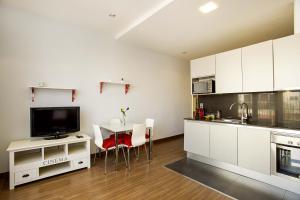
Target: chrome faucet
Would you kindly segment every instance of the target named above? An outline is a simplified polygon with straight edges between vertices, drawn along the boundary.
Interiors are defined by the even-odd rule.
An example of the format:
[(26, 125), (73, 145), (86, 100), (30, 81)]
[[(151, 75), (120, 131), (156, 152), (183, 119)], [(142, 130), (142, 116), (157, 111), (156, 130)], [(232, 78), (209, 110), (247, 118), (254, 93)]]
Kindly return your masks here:
[[(248, 106), (246, 103), (242, 103), (241, 105), (242, 111), (242, 116), (241, 117), (242, 123), (247, 123), (248, 119), (249, 119)], [(244, 109), (246, 106), (246, 112), (245, 114)]]
[(232, 103), (229, 109), (232, 110), (232, 107), (237, 104), (239, 103)]
[[(232, 103), (230, 107), (230, 110), (232, 110), (232, 107), (237, 104), (238, 105), (239, 105), (242, 110), (241, 121), (242, 125), (243, 124), (247, 123), (248, 117), (248, 105), (245, 103), (240, 104), (238, 103)], [(245, 109), (246, 106), (246, 114), (244, 110)]]

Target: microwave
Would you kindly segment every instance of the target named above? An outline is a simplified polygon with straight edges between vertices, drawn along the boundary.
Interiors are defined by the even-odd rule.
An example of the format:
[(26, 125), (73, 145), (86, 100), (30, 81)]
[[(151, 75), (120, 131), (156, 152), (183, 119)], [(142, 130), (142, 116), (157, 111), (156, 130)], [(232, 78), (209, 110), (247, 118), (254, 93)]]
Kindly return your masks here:
[(215, 82), (214, 78), (205, 78), (201, 79), (200, 78), (196, 79), (193, 79), (192, 84), (192, 94), (206, 94), (215, 93)]

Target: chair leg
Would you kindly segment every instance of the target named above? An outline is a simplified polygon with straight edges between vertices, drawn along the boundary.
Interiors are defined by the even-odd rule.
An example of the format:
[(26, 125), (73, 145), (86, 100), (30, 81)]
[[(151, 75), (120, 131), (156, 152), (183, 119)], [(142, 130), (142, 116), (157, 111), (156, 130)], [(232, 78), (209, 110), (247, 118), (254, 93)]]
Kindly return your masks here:
[(128, 170), (131, 170), (130, 165), (130, 148), (127, 148), (127, 152), (128, 156), (127, 160), (128, 162)]
[(115, 157), (115, 169), (117, 172), (117, 154), (116, 150), (117, 152), (116, 147), (113, 151), (113, 153)]
[(133, 147), (135, 157), (137, 158), (137, 156), (136, 147)]
[(107, 159), (108, 151), (106, 149), (105, 154), (105, 175), (107, 172)]
[(140, 157), (139, 150), (139, 145), (137, 148), (137, 156), (136, 160), (139, 160), (139, 155)]
[(93, 163), (95, 165), (96, 158), (98, 149), (98, 148), (97, 146), (96, 150)]
[(122, 149), (125, 162), (126, 166), (127, 168), (128, 166), (125, 153), (124, 148), (122, 145)]
[(149, 156), (148, 155), (146, 143), (144, 145), (145, 151), (147, 158), (147, 160), (149, 160)]

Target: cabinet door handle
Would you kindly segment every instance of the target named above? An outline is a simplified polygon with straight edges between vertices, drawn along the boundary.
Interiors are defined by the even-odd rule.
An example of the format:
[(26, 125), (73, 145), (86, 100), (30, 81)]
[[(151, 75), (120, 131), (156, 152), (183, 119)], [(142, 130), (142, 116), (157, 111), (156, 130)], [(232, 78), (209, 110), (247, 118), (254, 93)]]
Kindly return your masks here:
[(78, 164), (83, 164), (83, 161), (79, 161), (81, 162), (78, 162)]
[(24, 178), (29, 177), (29, 174), (24, 174), (22, 177)]

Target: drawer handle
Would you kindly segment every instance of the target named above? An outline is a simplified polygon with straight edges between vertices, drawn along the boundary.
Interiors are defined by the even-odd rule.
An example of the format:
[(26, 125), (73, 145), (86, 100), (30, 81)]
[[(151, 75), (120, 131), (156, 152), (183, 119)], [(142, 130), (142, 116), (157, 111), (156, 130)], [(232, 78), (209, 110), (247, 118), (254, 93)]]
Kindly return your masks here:
[(29, 174), (24, 174), (22, 177), (24, 178), (29, 177)]
[(78, 162), (78, 164), (83, 164), (83, 161), (79, 161), (81, 162)]

